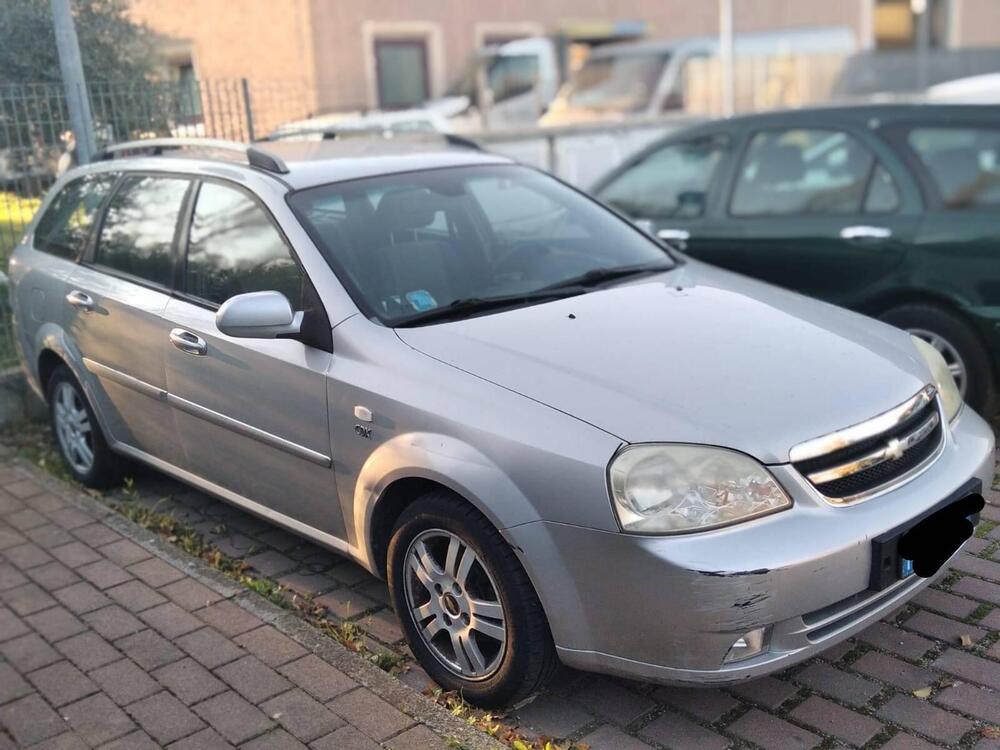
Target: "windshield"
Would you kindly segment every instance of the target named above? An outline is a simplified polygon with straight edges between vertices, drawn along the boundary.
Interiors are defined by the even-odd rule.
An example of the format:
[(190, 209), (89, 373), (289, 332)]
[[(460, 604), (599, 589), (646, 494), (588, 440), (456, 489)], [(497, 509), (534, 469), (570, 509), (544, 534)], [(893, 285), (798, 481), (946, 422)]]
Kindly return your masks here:
[(670, 57), (669, 53), (656, 53), (634, 54), (590, 58), (569, 81), (565, 95), (567, 105), (573, 108), (635, 112), (646, 108)]
[[(362, 310), (390, 326), (408, 320), (415, 315), (463, 302), (522, 296), (516, 306), (545, 300), (546, 296), (530, 294), (573, 282), (589, 272), (628, 269), (667, 270), (674, 262), (662, 247), (597, 203), (548, 176), (525, 167), (501, 165), (441, 169), (398, 174), (331, 184), (300, 191), (290, 196), (289, 203)], [(612, 278), (603, 272), (589, 278)]]

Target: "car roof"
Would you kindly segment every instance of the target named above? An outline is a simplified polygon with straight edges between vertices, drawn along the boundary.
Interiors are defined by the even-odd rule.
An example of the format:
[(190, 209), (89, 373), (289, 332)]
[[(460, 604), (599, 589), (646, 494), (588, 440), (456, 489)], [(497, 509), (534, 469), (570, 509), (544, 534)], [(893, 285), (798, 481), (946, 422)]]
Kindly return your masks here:
[(209, 144), (204, 149), (186, 142), (184, 150), (164, 150), (163, 156), (137, 155), (99, 162), (84, 169), (98, 171), (157, 170), (167, 172), (201, 172), (218, 174), (220, 165), (227, 170), (238, 169), (272, 176), (294, 190), (335, 182), (407, 172), (448, 167), (505, 164), (514, 163), (511, 159), (480, 150), (472, 144), (461, 144), (447, 139), (403, 136), (390, 138), (358, 136), (317, 141), (277, 141), (254, 144), (253, 150), (274, 158), (288, 171), (269, 170), (248, 164), (245, 157), (231, 150), (217, 150)]
[(824, 119), (870, 123), (874, 120), (880, 125), (892, 122), (939, 121), (953, 118), (958, 120), (981, 119), (987, 116), (1000, 120), (995, 105), (960, 104), (920, 103), (881, 103), (850, 105), (839, 104), (787, 110), (779, 110), (738, 116), (725, 120), (716, 121), (703, 126), (707, 130), (711, 124), (724, 131), (729, 125), (762, 124), (766, 125), (792, 123), (808, 120)]
[(293, 188), (298, 189), (332, 182), (421, 170), (449, 167), (513, 163), (511, 159), (463, 145), (456, 145), (446, 141), (436, 142), (422, 138), (398, 137), (388, 138), (359, 136), (317, 141), (291, 141), (267, 143), (264, 148), (268, 152), (284, 160), (290, 171), (283, 177)]

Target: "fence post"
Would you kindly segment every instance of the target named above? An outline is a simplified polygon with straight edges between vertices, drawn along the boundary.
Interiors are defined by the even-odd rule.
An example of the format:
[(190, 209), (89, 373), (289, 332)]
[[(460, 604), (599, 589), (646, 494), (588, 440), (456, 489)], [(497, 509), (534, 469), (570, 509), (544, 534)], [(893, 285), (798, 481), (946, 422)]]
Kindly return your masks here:
[(248, 78), (241, 78), (242, 91), (247, 129), (248, 142), (253, 142), (255, 138), (253, 121), (252, 106)]
[(77, 163), (84, 164), (89, 163), (93, 156), (95, 145), (91, 110), (75, 27), (68, 0), (50, 0), (54, 31), (60, 66), (70, 118), (76, 141)]

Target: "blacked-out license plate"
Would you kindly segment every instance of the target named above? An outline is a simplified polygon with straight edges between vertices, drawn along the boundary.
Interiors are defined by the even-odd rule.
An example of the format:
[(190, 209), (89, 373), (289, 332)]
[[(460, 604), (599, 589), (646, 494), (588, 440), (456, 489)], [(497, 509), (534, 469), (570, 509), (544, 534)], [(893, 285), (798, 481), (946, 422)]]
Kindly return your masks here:
[(908, 524), (881, 536), (873, 541), (870, 589), (881, 590), (901, 579), (915, 575), (925, 578), (933, 576), (941, 567), (973, 534), (981, 511), (985, 504), (979, 491), (966, 494), (956, 500), (946, 501), (927, 514), (912, 521)]

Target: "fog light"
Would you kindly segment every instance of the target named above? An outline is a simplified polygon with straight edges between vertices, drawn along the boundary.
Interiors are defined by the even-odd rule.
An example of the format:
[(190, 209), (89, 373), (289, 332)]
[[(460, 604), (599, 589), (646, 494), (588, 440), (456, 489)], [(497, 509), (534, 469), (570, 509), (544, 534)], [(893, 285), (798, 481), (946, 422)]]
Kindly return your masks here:
[(747, 632), (735, 641), (724, 659), (724, 663), (730, 663), (744, 660), (755, 656), (767, 650), (768, 643), (769, 627), (764, 627)]

